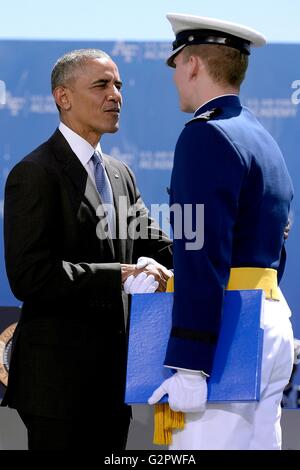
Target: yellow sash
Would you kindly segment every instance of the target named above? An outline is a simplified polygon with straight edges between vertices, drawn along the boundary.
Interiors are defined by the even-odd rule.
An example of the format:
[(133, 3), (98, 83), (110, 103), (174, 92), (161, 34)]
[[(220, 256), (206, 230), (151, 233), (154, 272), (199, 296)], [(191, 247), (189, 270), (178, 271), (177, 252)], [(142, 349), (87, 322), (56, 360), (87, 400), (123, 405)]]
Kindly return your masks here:
[(232, 268), (230, 272), (230, 276), (226, 290), (247, 290), (260, 289), (264, 290), (267, 299), (280, 300), (280, 294), (277, 281), (277, 271), (273, 269), (265, 268)]

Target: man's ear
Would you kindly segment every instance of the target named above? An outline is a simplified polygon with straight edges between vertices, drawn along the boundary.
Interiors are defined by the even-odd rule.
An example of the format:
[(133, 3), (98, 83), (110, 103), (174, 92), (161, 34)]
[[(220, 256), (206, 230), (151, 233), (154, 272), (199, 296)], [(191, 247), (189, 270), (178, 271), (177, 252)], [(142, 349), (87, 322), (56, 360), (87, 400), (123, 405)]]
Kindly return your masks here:
[(204, 66), (204, 64), (202, 60), (199, 56), (195, 55), (190, 55), (189, 58), (189, 76), (190, 80), (194, 81), (195, 80), (198, 78), (199, 74)]
[(57, 86), (53, 91), (53, 96), (55, 101), (57, 105), (61, 110), (68, 111), (71, 107), (71, 101), (70, 90), (67, 88), (63, 86)]

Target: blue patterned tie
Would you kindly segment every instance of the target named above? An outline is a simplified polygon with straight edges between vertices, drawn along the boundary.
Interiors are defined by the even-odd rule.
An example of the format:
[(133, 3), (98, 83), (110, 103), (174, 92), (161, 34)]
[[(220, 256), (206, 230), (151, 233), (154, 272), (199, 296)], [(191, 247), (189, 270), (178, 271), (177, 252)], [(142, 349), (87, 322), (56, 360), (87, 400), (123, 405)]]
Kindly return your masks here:
[(110, 182), (106, 173), (102, 156), (101, 156), (100, 152), (96, 151), (91, 158), (94, 166), (94, 173), (96, 186), (98, 191), (101, 198), (102, 203), (108, 205), (106, 206), (107, 214), (107, 218), (110, 231), (110, 234), (113, 238), (115, 231), (115, 220), (114, 205), (113, 194)]

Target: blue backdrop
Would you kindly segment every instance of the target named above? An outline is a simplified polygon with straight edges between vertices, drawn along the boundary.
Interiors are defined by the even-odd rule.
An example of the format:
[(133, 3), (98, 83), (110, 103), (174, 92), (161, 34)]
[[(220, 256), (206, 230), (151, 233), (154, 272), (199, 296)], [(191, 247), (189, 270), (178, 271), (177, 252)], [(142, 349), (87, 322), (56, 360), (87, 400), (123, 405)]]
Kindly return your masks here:
[[(168, 197), (166, 189), (169, 184), (174, 149), (177, 137), (184, 123), (190, 116), (179, 112), (177, 94), (172, 79), (172, 71), (163, 63), (171, 46), (165, 42), (132, 42), (0, 41), (0, 79), (6, 84), (6, 104), (0, 106), (0, 222), (3, 223), (3, 196), (5, 181), (8, 173), (15, 163), (50, 136), (58, 124), (58, 116), (50, 91), (50, 72), (57, 58), (67, 51), (84, 47), (100, 48), (109, 53), (118, 65), (124, 85), (123, 94), (124, 102), (119, 133), (112, 136), (104, 136), (101, 142), (104, 151), (128, 163), (135, 173), (146, 204), (168, 202)], [(298, 268), (300, 245), (299, 207), (300, 199), (300, 170), (299, 147), (300, 125), (299, 115), (300, 81), (299, 61), (300, 55), (300, 45), (270, 45), (252, 52), (248, 74), (241, 93), (242, 102), (251, 108), (281, 146), (294, 183), (295, 191), (292, 213), (293, 225), (287, 245), (288, 261), (282, 288), (293, 311), (293, 323), (296, 336), (300, 338), (300, 300), (298, 296)], [(20, 304), (10, 292), (5, 273), (3, 250), (3, 237), (1, 226), (0, 241), (0, 306), (15, 306)]]

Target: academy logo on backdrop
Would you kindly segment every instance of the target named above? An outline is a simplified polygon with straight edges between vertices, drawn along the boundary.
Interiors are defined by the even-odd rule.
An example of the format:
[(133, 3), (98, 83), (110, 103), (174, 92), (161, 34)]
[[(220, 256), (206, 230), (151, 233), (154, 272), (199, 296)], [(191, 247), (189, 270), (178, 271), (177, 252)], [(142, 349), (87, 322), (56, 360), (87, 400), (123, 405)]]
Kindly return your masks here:
[(12, 323), (14, 324), (9, 325), (5, 330), (1, 332), (0, 337), (0, 380), (3, 384), (3, 385), (7, 386), (10, 357), (11, 353), (12, 341), (13, 334), (15, 330), (17, 323)]
[(21, 308), (17, 307), (7, 306), (8, 307), (0, 306), (0, 400), (2, 399), (5, 392), (8, 381), (9, 369), (10, 362), (12, 349), (12, 341), (15, 330), (20, 317)]
[(294, 93), (292, 95), (292, 103), (296, 105), (299, 105), (300, 103), (300, 80), (295, 80), (292, 84), (292, 89), (295, 89)]

